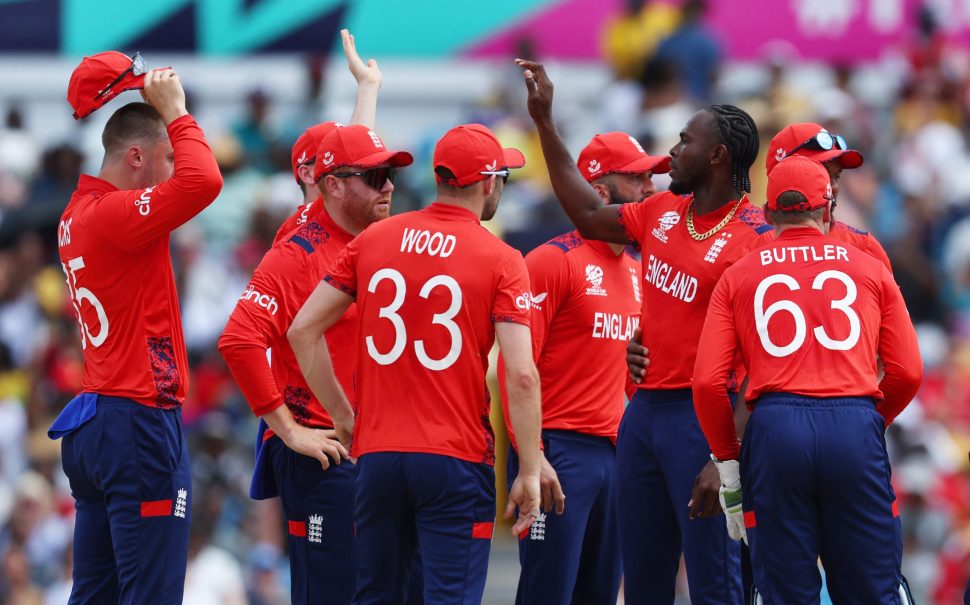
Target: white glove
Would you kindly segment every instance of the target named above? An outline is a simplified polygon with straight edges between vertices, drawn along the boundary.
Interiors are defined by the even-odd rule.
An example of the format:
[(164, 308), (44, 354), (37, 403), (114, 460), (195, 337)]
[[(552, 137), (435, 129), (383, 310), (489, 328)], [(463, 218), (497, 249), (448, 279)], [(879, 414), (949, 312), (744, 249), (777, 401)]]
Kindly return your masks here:
[(719, 491), (719, 499), (726, 518), (726, 525), (729, 536), (734, 540), (747, 542), (742, 507), (742, 495), (740, 479), (739, 462), (735, 460), (722, 461), (714, 460), (719, 473), (721, 484)]

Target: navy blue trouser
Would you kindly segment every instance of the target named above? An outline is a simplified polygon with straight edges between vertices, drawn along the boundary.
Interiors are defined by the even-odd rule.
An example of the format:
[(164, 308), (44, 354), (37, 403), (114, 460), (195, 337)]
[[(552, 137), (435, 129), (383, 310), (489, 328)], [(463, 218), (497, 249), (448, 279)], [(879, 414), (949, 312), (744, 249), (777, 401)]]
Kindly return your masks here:
[(695, 415), (690, 389), (664, 391), (639, 389), (624, 413), (619, 430), (617, 446), (617, 509), (624, 575), (624, 594), (627, 605), (665, 605), (674, 603), (676, 578), (681, 552), (685, 559), (691, 602), (695, 605), (739, 605), (743, 602), (741, 576), (740, 545), (728, 537), (723, 515), (691, 520), (688, 505), (697, 475), (710, 459), (710, 450)]
[[(518, 538), (521, 569), (516, 598), (516, 604), (578, 605), (616, 602), (620, 583), (621, 569), (615, 505), (615, 447), (609, 439), (566, 430), (544, 430), (542, 434), (545, 456), (556, 471), (567, 499), (567, 505), (562, 516), (553, 512), (540, 514), (530, 531), (525, 532)], [(507, 477), (514, 478), (518, 473), (518, 459), (514, 449), (510, 448)]]
[(191, 505), (191, 479), (187, 447), (182, 431), (180, 409), (164, 410), (144, 406), (127, 399), (95, 395), (97, 401), (94, 415), (64, 437), (62, 443), (62, 463), (76, 501), (76, 521), (73, 550), (73, 586), (69, 605), (144, 605), (181, 605), (187, 555)]
[(356, 588), (357, 572), (357, 551), (354, 530), (354, 505), (357, 470), (355, 465), (347, 461), (324, 470), (318, 460), (297, 453), (287, 447), (277, 435), (265, 442), (265, 453), (272, 468), (288, 529), (288, 551), (290, 560), (291, 600), (294, 605), (311, 605), (325, 602), (334, 605), (350, 605)]
[(829, 594), (837, 605), (899, 604), (902, 546), (901, 529), (890, 479), (890, 468), (884, 440), (884, 420), (868, 398), (812, 398), (782, 394), (767, 394), (757, 400), (745, 432), (741, 457), (743, 504), (756, 585), (766, 605), (812, 605), (820, 603), (821, 580), (816, 561), (821, 556)]
[(480, 604), (484, 590), (495, 512), (495, 481), (493, 467), (447, 456), (419, 453), (378, 452), (362, 455), (358, 461), (356, 521), (358, 540), (358, 585), (354, 603), (360, 605), (396, 605), (404, 602), (414, 551), (419, 547), (423, 572), (424, 603), (428, 605)]

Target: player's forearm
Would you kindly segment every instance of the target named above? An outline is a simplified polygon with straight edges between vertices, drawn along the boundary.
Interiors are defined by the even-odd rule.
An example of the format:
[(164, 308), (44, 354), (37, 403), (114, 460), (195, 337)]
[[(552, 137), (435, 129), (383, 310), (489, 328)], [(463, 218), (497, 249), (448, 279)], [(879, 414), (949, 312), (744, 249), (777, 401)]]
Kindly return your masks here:
[(879, 405), (878, 411), (884, 416), (886, 427), (905, 409), (916, 395), (922, 379), (922, 363), (919, 359), (911, 361), (909, 366), (902, 366), (887, 361), (885, 375), (879, 386), (884, 396), (883, 402)]
[(714, 456), (720, 460), (734, 460), (740, 458), (740, 444), (736, 430), (732, 411), (726, 388), (717, 386), (711, 383), (698, 382), (695, 375), (695, 382), (693, 388), (693, 398), (695, 410), (699, 423)]
[(261, 416), (273, 432), (281, 438), (283, 442), (289, 444), (293, 435), (300, 427), (294, 418), (289, 408), (283, 405)]
[(520, 474), (538, 476), (540, 469), (540, 452), (541, 404), (538, 372), (531, 363), (530, 366), (519, 368), (506, 368), (506, 387), (508, 395), (508, 411), (513, 432), (515, 436), (520, 465)]
[(218, 348), (251, 409), (256, 416), (263, 416), (283, 405), (283, 399), (276, 385), (266, 354), (266, 347), (244, 342), (236, 335), (226, 333), (219, 339)]
[(603, 203), (594, 189), (586, 182), (575, 165), (574, 161), (550, 118), (536, 122), (542, 150), (554, 191), (557, 198), (567, 215), (583, 237), (626, 244), (628, 239), (621, 234), (608, 232), (598, 227), (595, 218), (597, 211), (603, 210)]
[(366, 126), (371, 129), (375, 129), (376, 119), (377, 103), (380, 85), (369, 83), (360, 83), (357, 88), (356, 98), (354, 110), (351, 119), (351, 124), (357, 124)]
[(335, 423), (347, 422), (353, 419), (353, 410), (346, 396), (335, 377), (331, 358), (325, 337), (321, 335), (314, 338), (307, 338), (304, 333), (298, 333), (295, 341), (291, 333), (290, 342), (301, 370), (310, 388), (314, 395), (331, 417)]

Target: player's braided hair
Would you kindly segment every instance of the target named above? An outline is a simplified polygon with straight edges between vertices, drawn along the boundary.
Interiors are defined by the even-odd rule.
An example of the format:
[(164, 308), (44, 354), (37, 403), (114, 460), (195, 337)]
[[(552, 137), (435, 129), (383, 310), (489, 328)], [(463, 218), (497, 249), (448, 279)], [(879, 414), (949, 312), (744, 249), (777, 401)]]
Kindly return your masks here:
[(727, 149), (732, 161), (732, 183), (737, 192), (742, 193), (751, 191), (749, 171), (758, 156), (760, 141), (756, 124), (749, 114), (735, 106), (724, 104), (722, 105), (711, 105), (707, 109), (715, 119), (718, 132)]

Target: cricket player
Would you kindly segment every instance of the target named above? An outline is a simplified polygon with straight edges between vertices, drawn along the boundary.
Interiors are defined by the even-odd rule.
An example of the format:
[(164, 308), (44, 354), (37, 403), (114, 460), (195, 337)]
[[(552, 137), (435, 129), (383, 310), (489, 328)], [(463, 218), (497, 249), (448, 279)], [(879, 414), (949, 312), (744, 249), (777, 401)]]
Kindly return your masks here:
[[(288, 531), (292, 603), (303, 605), (325, 602), (350, 604), (356, 587), (357, 565), (353, 505), (357, 472), (353, 464), (341, 461), (349, 455), (333, 433), (334, 422), (308, 388), (285, 335), (300, 307), (347, 245), (370, 224), (388, 217), (396, 169), (413, 163), (410, 153), (388, 150), (381, 139), (365, 125), (336, 127), (321, 141), (313, 174), (323, 203), (309, 205), (307, 221), (272, 247), (262, 260), (234, 310), (218, 346), (253, 411), (270, 426), (261, 437), (251, 495), (257, 499), (280, 495)], [(335, 354), (336, 374), (344, 391), (353, 401), (355, 356), (358, 345), (356, 309), (353, 305), (323, 334)], [(267, 348), (272, 350), (272, 365), (267, 358)]]
[[(624, 360), (625, 343), (639, 324), (641, 297), (640, 265), (625, 245), (584, 239), (574, 230), (541, 245), (526, 256), (531, 285), (533, 351), (540, 376), (542, 398), (543, 490), (557, 489), (529, 532), (523, 532), (518, 543), (522, 570), (515, 602), (522, 604), (616, 603), (621, 573), (615, 497), (616, 438), (625, 403), (626, 370)], [(606, 205), (637, 202), (656, 193), (651, 174), (667, 172), (670, 158), (648, 156), (634, 137), (620, 131), (596, 135), (580, 153), (577, 167)], [(509, 477), (517, 472), (517, 458), (514, 449), (510, 452)], [(549, 502), (558, 500), (557, 515), (552, 515)], [(569, 494), (570, 507), (564, 510), (563, 490)], [(547, 489), (547, 478), (554, 479)]]
[[(524, 71), (530, 114), (535, 122), (556, 196), (583, 238), (640, 246), (642, 253), (642, 294), (641, 323), (644, 345), (653, 352), (649, 369), (624, 415), (617, 441), (617, 503), (627, 603), (672, 603), (681, 552), (685, 558), (692, 604), (740, 604), (742, 600), (739, 546), (731, 541), (717, 516), (719, 480), (692, 406), (691, 373), (709, 297), (722, 272), (743, 256), (762, 233), (770, 229), (759, 210), (744, 195), (750, 188), (748, 172), (757, 155), (759, 142), (756, 125), (748, 114), (730, 105), (713, 105), (693, 115), (681, 133), (679, 142), (670, 150), (670, 191), (652, 196), (640, 203), (606, 207), (576, 167), (557, 132), (551, 113), (552, 85), (541, 64), (517, 60)], [(733, 373), (726, 377), (725, 391), (736, 393), (742, 376)]]
[(187, 390), (189, 377), (170, 253), (170, 233), (213, 202), (222, 187), (222, 177), (202, 131), (185, 109), (185, 95), (178, 75), (171, 69), (147, 71), (144, 61), (113, 52), (85, 58), (72, 76), (69, 95), (77, 115), (86, 115), (102, 100), (122, 90), (143, 87), (144, 103), (129, 103), (113, 113), (103, 130), (104, 161), (97, 177), (82, 175), (58, 225), (59, 254), (78, 322), (84, 359), (82, 392), (69, 403), (48, 432), (52, 438), (62, 437), (62, 463), (76, 501), (71, 604), (140, 604), (181, 605), (186, 567), (191, 505), (191, 480), (188, 452), (181, 425), (181, 406)]
[[(295, 229), (306, 222), (312, 205), (320, 198), (314, 179), (314, 169), (317, 149), (321, 140), (341, 123), (328, 121), (310, 127), (298, 137), (291, 149), (291, 161), (295, 179), (303, 194), (303, 201), (292, 215), (283, 222), (277, 231), (274, 242), (278, 242)], [(375, 128), (378, 93), (382, 82), (382, 75), (375, 59), (370, 59), (365, 65), (357, 51), (354, 36), (346, 29), (342, 29), (340, 33), (344, 52), (349, 68), (357, 83), (356, 101), (350, 124), (361, 124), (371, 129)]]
[[(333, 418), (338, 435), (358, 459), (356, 511), (359, 560), (358, 586), (354, 603), (401, 603), (412, 553), (419, 546), (423, 564), (425, 604), (481, 603), (495, 512), (494, 440), (489, 418), (490, 405), (485, 380), (488, 353), (496, 336), (504, 356), (512, 422), (518, 439), (521, 470), (512, 487), (506, 516), (520, 508), (513, 532), (526, 530), (539, 513), (539, 388), (529, 333), (528, 276), (522, 256), (479, 225), (493, 216), (510, 170), (525, 165), (520, 151), (504, 148), (486, 127), (474, 124), (453, 128), (437, 143), (433, 161), (439, 184), (437, 201), (424, 210), (406, 213), (372, 225), (350, 243), (295, 318), (288, 337), (308, 383)], [(358, 313), (357, 417), (335, 379), (327, 341), (319, 337), (356, 301)]]
[[(755, 582), (765, 604), (818, 604), (821, 581), (816, 560), (821, 556), (830, 595), (836, 603), (900, 603), (902, 539), (883, 431), (915, 396), (923, 371), (914, 328), (890, 271), (870, 254), (827, 237), (834, 198), (828, 171), (815, 161), (795, 155), (783, 160), (769, 173), (767, 219), (776, 228), (777, 238), (727, 269), (714, 291), (701, 336), (693, 383), (695, 407), (721, 478), (721, 496), (730, 534), (736, 539), (747, 537), (751, 550)], [(722, 381), (731, 373), (738, 355), (750, 374), (747, 401), (753, 410), (741, 448)], [(886, 369), (884, 377), (878, 380), (877, 355)]]

